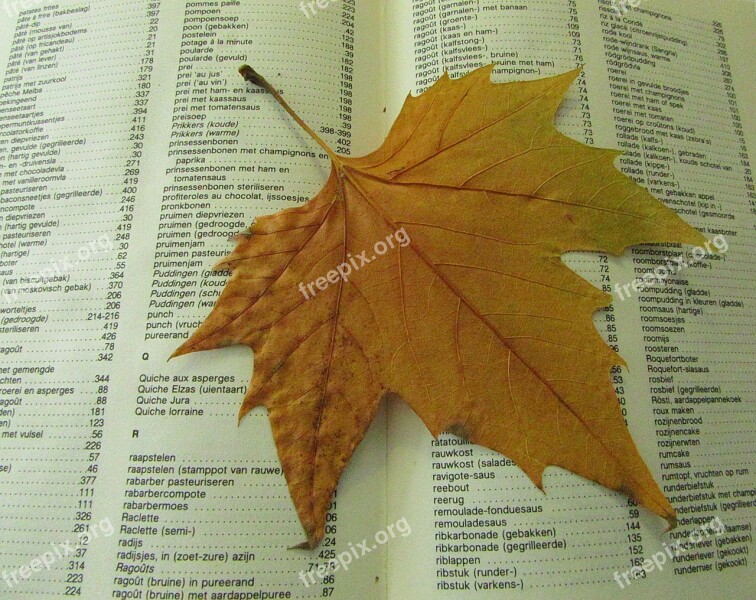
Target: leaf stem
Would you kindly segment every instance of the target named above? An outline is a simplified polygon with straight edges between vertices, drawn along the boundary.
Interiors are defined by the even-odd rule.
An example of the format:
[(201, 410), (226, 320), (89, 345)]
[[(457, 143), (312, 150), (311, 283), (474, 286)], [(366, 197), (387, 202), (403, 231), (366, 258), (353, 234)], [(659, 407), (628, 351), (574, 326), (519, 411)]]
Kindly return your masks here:
[(331, 158), (336, 164), (341, 161), (338, 156), (296, 113), (288, 104), (277, 90), (260, 74), (255, 71), (251, 66), (245, 64), (239, 67), (239, 72), (246, 81), (263, 88), (271, 94), (278, 102), (292, 117), (321, 147)]

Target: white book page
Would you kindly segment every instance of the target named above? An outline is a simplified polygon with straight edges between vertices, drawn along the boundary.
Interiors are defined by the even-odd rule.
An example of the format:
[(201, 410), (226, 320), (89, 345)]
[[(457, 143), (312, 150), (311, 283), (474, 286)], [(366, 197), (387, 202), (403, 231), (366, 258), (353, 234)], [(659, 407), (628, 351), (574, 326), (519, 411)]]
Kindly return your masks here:
[(166, 360), (209, 312), (228, 275), (209, 269), (234, 246), (229, 238), (247, 227), (255, 217), (306, 202), (326, 180), (330, 165), (325, 155), (270, 97), (244, 84), (236, 70), (245, 61), (263, 73), (307, 122), (338, 152), (362, 154), (380, 142), (382, 72), (379, 7), (347, 0), (322, 7), (275, 1), (181, 2), (126, 0), (119, 2), (5, 2), (0, 8), (0, 63), (4, 70), (0, 109), (0, 353), (0, 588), (2, 597), (167, 598), (381, 598), (384, 590), (382, 546), (339, 569), (325, 568), (334, 557), (385, 528), (385, 420), (380, 413), (346, 471), (329, 516), (326, 538), (316, 551), (287, 550), (304, 539), (275, 450), (265, 410), (255, 410), (237, 426), (236, 416), (251, 376), (253, 353), (241, 346)]
[[(541, 78), (585, 64), (584, 75), (572, 86), (556, 119), (560, 130), (582, 142), (626, 151), (616, 164), (728, 251), (716, 256), (702, 257), (691, 248), (648, 246), (629, 250), (620, 258), (574, 253), (563, 260), (595, 285), (613, 293), (613, 310), (596, 313), (596, 327), (627, 361), (630, 369), (614, 374), (614, 383), (632, 435), (657, 481), (678, 511), (680, 527), (666, 536), (661, 520), (619, 495), (555, 467), (546, 470), (543, 495), (515, 464), (498, 454), (445, 434), (436, 443), (413, 412), (399, 400), (389, 405), (389, 514), (405, 516), (414, 529), (411, 537), (389, 549), (389, 597), (443, 597), (604, 598), (627, 593), (635, 597), (743, 598), (754, 585), (754, 571), (747, 558), (753, 550), (754, 437), (753, 326), (754, 191), (751, 168), (754, 148), (752, 43), (755, 12), (750, 2), (724, 2), (705, 8), (694, 2), (638, 2), (615, 10), (611, 2), (555, 1), (505, 3), (482, 0), (478, 2), (395, 2), (387, 17), (396, 34), (387, 62), (399, 89), (389, 99), (390, 114), (396, 115), (407, 89), (419, 94), (446, 69), (453, 78), (495, 60), (495, 81)], [(635, 278), (684, 254), (685, 267), (664, 277), (655, 288), (619, 295)]]

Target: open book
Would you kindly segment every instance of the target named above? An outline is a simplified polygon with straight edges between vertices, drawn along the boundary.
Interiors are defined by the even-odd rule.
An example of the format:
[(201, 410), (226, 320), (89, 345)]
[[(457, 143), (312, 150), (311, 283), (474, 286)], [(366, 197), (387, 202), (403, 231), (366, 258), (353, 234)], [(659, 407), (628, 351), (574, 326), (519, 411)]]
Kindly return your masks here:
[[(745, 598), (754, 587), (754, 354), (750, 339), (754, 325), (754, 137), (753, 4), (744, 0), (710, 3), (639, 0), (399, 0), (83, 1), (0, 0), (0, 282), (0, 598), (311, 598), (586, 598), (627, 597)], [(165, 360), (209, 313), (229, 274), (210, 270), (255, 217), (308, 201), (330, 172), (327, 157), (264, 92), (244, 84), (235, 70), (248, 62), (267, 77), (335, 152), (358, 157), (380, 145), (407, 92), (421, 93), (446, 70), (455, 78), (492, 61), (495, 81), (540, 78), (586, 65), (558, 113), (557, 127), (580, 142), (625, 150), (617, 166), (703, 232), (721, 252), (715, 256), (675, 245), (634, 247), (621, 258), (575, 253), (563, 259), (584, 277), (614, 295), (613, 307), (595, 314), (596, 328), (630, 365), (611, 374), (622, 409), (641, 454), (679, 514), (680, 527), (663, 535), (663, 522), (626, 498), (555, 467), (544, 476), (545, 496), (508, 458), (446, 434), (435, 440), (401, 400), (387, 400), (345, 472), (329, 513), (325, 539), (316, 550), (288, 550), (303, 540), (263, 410), (256, 410), (237, 426), (236, 413), (251, 378), (252, 352), (238, 347)]]

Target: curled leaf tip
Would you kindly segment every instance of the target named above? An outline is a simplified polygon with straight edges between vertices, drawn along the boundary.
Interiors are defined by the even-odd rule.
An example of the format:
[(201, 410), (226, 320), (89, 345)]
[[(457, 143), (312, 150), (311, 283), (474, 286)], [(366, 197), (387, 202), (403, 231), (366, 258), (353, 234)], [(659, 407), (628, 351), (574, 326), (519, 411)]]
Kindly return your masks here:
[(665, 516), (668, 525), (664, 532), (665, 534), (677, 528), (678, 522), (676, 514), (674, 513)]

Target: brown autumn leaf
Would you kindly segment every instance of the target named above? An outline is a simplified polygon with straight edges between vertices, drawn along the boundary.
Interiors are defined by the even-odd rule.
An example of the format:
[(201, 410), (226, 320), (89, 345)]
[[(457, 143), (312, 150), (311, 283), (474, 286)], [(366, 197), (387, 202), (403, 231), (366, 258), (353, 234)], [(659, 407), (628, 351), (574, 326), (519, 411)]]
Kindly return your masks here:
[[(509, 456), (541, 489), (544, 467), (554, 464), (630, 496), (674, 526), (676, 515), (642, 460), (626, 428), (610, 378), (610, 368), (624, 361), (601, 340), (591, 315), (611, 299), (565, 266), (559, 256), (568, 251), (600, 251), (617, 255), (630, 245), (654, 242), (703, 243), (703, 236), (612, 165), (618, 151), (592, 148), (562, 135), (553, 125), (554, 114), (578, 71), (535, 81), (504, 84), (490, 83), (491, 65), (454, 81), (445, 75), (421, 96), (408, 98), (383, 145), (365, 158), (346, 158), (332, 154), (332, 173), (322, 190), (305, 205), (257, 219), (218, 267), (234, 271), (209, 317), (174, 355), (238, 344), (247, 345), (256, 353), (253, 378), (240, 410), (240, 418), (256, 406), (267, 407), (277, 450), (309, 547), (316, 547), (323, 535), (327, 507), (342, 472), (370, 424), (384, 395), (393, 391), (412, 407), (435, 437), (447, 430)], [(267, 88), (321, 145), (327, 148), (266, 82), (247, 66), (239, 69), (246, 78)]]

